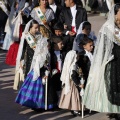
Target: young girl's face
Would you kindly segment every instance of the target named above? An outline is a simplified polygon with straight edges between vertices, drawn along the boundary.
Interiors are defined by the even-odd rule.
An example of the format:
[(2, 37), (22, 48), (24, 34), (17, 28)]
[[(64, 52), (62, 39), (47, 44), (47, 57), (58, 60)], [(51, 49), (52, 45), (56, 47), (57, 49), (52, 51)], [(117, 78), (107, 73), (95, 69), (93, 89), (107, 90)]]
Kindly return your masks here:
[(54, 49), (57, 50), (62, 50), (64, 46), (63, 41), (62, 41), (58, 42), (58, 43), (54, 45)]
[(94, 46), (93, 42), (90, 42), (85, 45), (83, 45), (83, 48), (89, 52), (92, 52)]
[(30, 28), (30, 33), (34, 35), (39, 31), (39, 25), (37, 24), (33, 24), (32, 28)]
[(91, 31), (91, 25), (86, 25), (84, 29), (82, 31), (84, 34), (89, 35)]

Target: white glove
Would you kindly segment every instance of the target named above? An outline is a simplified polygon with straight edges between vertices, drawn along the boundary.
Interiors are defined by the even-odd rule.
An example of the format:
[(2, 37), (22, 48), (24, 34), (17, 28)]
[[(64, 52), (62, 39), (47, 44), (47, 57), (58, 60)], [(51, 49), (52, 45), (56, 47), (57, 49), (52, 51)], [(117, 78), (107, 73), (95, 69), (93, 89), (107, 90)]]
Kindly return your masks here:
[(45, 85), (46, 83), (46, 81), (43, 77), (42, 79), (42, 84)]
[(45, 72), (46, 77), (47, 76), (48, 76), (50, 72), (47, 70)]
[(52, 76), (56, 74), (57, 72), (58, 74), (58, 70), (57, 69), (53, 69), (52, 72)]

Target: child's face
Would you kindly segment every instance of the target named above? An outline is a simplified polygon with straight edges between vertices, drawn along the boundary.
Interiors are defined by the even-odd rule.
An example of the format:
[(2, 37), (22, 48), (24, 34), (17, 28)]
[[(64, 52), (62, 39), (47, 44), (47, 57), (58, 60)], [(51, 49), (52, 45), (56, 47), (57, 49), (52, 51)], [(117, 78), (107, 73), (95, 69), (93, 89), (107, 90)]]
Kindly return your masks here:
[(58, 43), (54, 45), (54, 49), (57, 50), (62, 50), (64, 46), (63, 42), (62, 41), (58, 42)]
[(33, 24), (32, 28), (30, 30), (31, 34), (35, 35), (39, 30), (39, 25), (37, 24)]
[(55, 30), (55, 35), (58, 36), (62, 36), (62, 31), (60, 30)]
[(87, 44), (82, 47), (89, 52), (92, 52), (93, 48), (94, 47), (93, 42), (91, 42), (87, 43)]
[(91, 25), (86, 25), (84, 29), (82, 31), (84, 34), (89, 35), (91, 31)]
[(15, 8), (17, 11), (18, 7), (18, 3), (15, 4)]

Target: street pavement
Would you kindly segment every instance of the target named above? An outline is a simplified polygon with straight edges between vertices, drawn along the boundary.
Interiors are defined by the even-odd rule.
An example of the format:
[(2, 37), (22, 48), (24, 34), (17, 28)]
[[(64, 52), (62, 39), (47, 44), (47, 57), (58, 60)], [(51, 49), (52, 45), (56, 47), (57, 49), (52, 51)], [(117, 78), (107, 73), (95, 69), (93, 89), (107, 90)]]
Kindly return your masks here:
[[(73, 117), (69, 111), (67, 110), (59, 110), (61, 109), (56, 110), (36, 112), (26, 107), (21, 106), (15, 103), (14, 101), (18, 91), (13, 90), (14, 75), (15, 69), (14, 67), (6, 65), (4, 61), (5, 61), (5, 59), (7, 51), (0, 50), (0, 120), (82, 120), (81, 116), (79, 117)], [(89, 14), (88, 17), (89, 20), (92, 24), (92, 30), (94, 30), (96, 34), (97, 35), (100, 28), (105, 21), (106, 20), (105, 18), (100, 16), (97, 14)], [(105, 113), (100, 113), (92, 111), (91, 113), (87, 112), (85, 112), (85, 115), (84, 120), (109, 120)]]

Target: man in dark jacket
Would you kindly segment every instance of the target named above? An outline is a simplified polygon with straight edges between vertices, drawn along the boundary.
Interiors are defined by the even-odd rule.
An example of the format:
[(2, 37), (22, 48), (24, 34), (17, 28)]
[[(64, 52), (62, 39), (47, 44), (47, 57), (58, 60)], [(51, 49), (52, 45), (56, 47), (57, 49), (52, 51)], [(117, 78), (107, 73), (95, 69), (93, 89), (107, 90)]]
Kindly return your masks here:
[(87, 21), (87, 13), (85, 9), (77, 5), (76, 2), (78, 0), (65, 0), (66, 8), (63, 9), (60, 15), (59, 20), (63, 25), (64, 23), (64, 33), (66, 36), (65, 40), (67, 44), (65, 47), (67, 52), (68, 51), (71, 50), (73, 45), (73, 41), (76, 35), (76, 33), (80, 25), (83, 21)]

